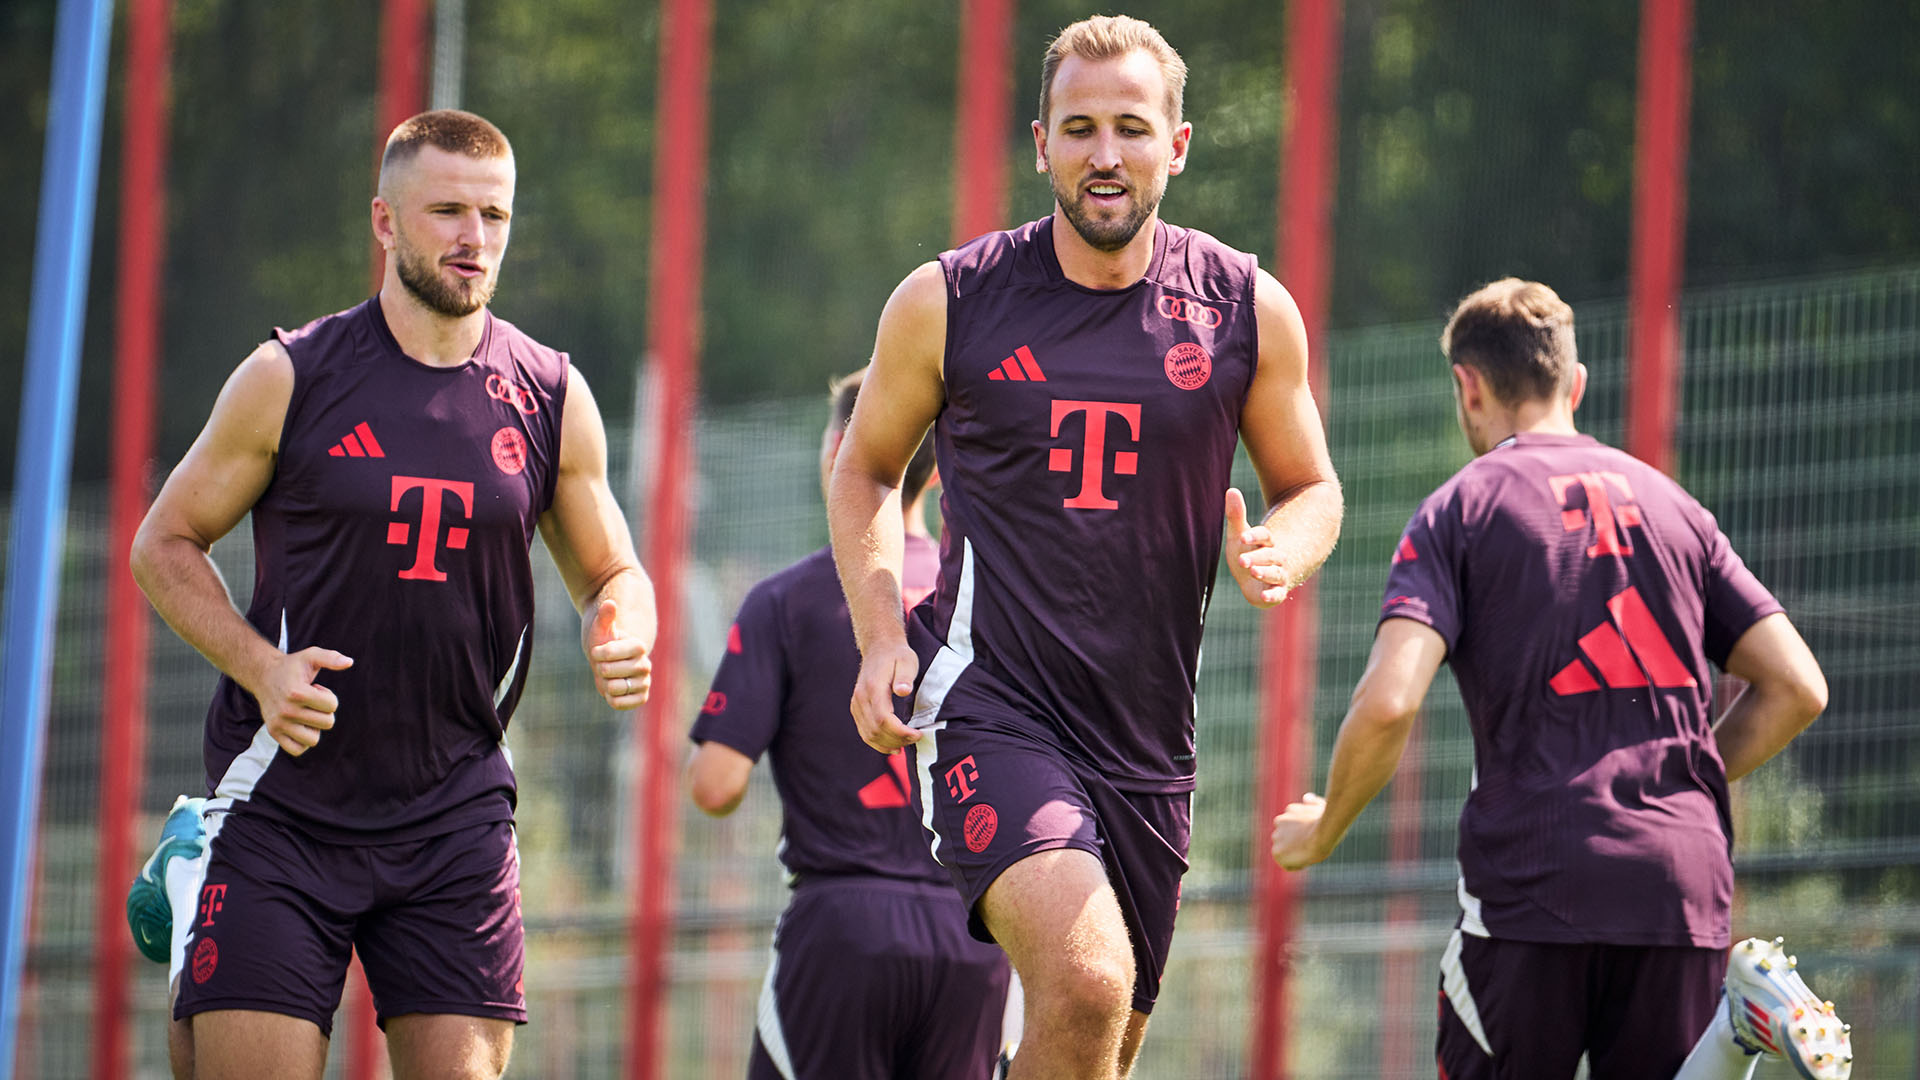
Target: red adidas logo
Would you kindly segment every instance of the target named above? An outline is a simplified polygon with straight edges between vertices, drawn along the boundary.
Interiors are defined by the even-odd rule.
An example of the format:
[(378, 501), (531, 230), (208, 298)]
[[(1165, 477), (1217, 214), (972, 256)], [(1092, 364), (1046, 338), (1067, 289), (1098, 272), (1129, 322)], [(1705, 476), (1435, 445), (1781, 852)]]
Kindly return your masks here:
[[(1603, 623), (1580, 638), (1578, 644), (1593, 672), (1577, 657), (1549, 680), (1550, 687), (1561, 696), (1577, 695), (1606, 688), (1621, 689), (1652, 685), (1659, 688), (1695, 687), (1696, 680), (1664, 635), (1636, 587), (1630, 587), (1607, 601), (1613, 621)], [(1616, 623), (1626, 636), (1615, 629)]]
[(886, 758), (890, 769), (858, 790), (857, 795), (863, 807), (870, 809), (884, 809), (904, 807), (908, 805), (907, 793), (910, 788), (905, 753), (897, 752)]
[(1045, 376), (1035, 357), (1028, 347), (1023, 345), (1016, 350), (1014, 354), (1001, 362), (1000, 366), (988, 374), (988, 379), (995, 381), (1047, 381)]
[(329, 456), (340, 457), (385, 457), (384, 451), (367, 423), (363, 422), (354, 427), (354, 431), (328, 450)]

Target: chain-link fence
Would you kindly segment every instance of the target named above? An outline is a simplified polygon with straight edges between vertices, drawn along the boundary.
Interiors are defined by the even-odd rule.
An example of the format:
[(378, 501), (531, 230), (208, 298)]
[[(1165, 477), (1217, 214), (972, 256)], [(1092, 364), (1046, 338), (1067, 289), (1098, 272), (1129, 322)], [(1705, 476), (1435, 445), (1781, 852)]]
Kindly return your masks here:
[[(1676, 467), (1812, 643), (1833, 687), (1829, 713), (1777, 760), (1734, 787), (1740, 892), (1735, 933), (1787, 934), (1821, 991), (1855, 1024), (1856, 1077), (1920, 1078), (1920, 496), (1920, 267), (1693, 294), (1685, 310), (1686, 372)], [(632, 732), (591, 693), (572, 611), (545, 554), (536, 555), (542, 599), (533, 672), (510, 735), (518, 769), (531, 1024), (520, 1032), (513, 1074), (545, 1078), (617, 1076), (624, 1058), (626, 931), (633, 877)], [(1443, 673), (1399, 777), (1328, 864), (1309, 873), (1304, 924), (1293, 948), (1293, 1075), (1318, 1079), (1431, 1077), (1437, 955), (1453, 917), (1453, 825), (1472, 762), (1465, 717)], [(1142, 1078), (1243, 1076), (1251, 989), (1249, 899), (1259, 617), (1225, 588), (1209, 619), (1200, 690), (1200, 769), (1191, 870), (1167, 983), (1137, 1071)], [(1323, 572), (1315, 757), (1322, 762), (1369, 644), (1391, 549), (1415, 503), (1465, 461), (1433, 324), (1338, 333), (1328, 345), (1330, 437), (1349, 505), (1341, 545)], [(107, 531), (103, 492), (78, 489), (73, 498), (50, 723), (19, 1075), (66, 1079), (87, 1073), (96, 797), (100, 701), (115, 689), (100, 649)], [(738, 601), (752, 582), (826, 543), (815, 465), (825, 397), (705, 411), (700, 420), (697, 530), (688, 580), (688, 675), (680, 715), (690, 721)], [(778, 805), (762, 767), (740, 812), (723, 821), (680, 815), (669, 1076), (742, 1076), (772, 921), (786, 898), (775, 859)], [(207, 665), (156, 623), (144, 828), (149, 837), (174, 794), (200, 785), (199, 725), (215, 678)], [(1581, 306), (1579, 345), (1595, 381), (1581, 416), (1584, 430), (1617, 444), (1623, 407), (1625, 315), (1619, 304)], [(136, 1077), (165, 1077), (162, 973), (143, 964), (137, 976)], [(251, 579), (245, 526), (215, 549), (229, 581), (242, 591)], [(631, 493), (634, 456), (616, 439), (616, 474)]]

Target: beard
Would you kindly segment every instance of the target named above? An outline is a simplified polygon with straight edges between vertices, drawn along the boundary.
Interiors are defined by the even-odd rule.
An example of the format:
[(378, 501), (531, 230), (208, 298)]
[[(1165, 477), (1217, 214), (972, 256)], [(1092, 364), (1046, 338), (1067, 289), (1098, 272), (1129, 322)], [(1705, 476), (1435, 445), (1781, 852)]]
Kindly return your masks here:
[(1142, 196), (1136, 192), (1131, 211), (1117, 219), (1103, 219), (1095, 216), (1086, 204), (1085, 196), (1075, 191), (1063, 190), (1058, 175), (1050, 168), (1048, 174), (1050, 187), (1057, 202), (1080, 237), (1095, 250), (1111, 253), (1125, 248), (1155, 211), (1164, 193), (1164, 179)]
[(397, 273), (402, 284), (423, 306), (440, 315), (455, 318), (471, 315), (490, 302), (494, 294), (497, 277), (485, 277), (471, 281), (449, 283), (439, 274), (437, 264), (415, 250), (403, 240), (397, 245)]

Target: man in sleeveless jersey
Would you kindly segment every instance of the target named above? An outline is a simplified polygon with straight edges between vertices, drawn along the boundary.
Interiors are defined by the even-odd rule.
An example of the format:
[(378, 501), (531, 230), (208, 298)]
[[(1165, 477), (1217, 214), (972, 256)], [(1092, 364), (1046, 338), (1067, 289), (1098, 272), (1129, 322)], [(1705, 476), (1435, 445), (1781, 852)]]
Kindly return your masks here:
[[(160, 615), (222, 672), (206, 724), (205, 856), (160, 860), (175, 928), (174, 1074), (202, 1078), (320, 1078), (350, 951), (361, 956), (397, 1078), (501, 1076), (517, 1024), (525, 1021), (513, 779), (504, 733), (526, 681), (535, 614), (529, 543), (539, 529), (582, 616), (582, 639), (597, 690), (612, 708), (631, 709), (646, 700), (655, 623), (652, 592), (607, 484), (605, 434), (592, 394), (568, 360), (487, 311), (508, 239), (516, 170), (508, 142), (492, 124), (469, 113), (436, 110), (403, 122), (387, 140), (371, 222), (386, 262), (377, 297), (264, 342), (230, 376), (203, 431), (159, 493), (133, 545), (133, 572)], [(251, 512), (257, 573), (250, 608), (237, 611), (207, 551)]]
[[(961, 889), (976, 935), (1004, 946), (1025, 990), (1025, 1032), (1012, 1076), (1112, 1078), (1130, 1071), (1164, 972), (1187, 850), (1195, 766), (1194, 699), (1201, 631), (1224, 539), (1228, 568), (1247, 601), (1270, 607), (1315, 571), (1335, 543), (1342, 503), (1308, 382), (1305, 333), (1292, 299), (1250, 256), (1157, 216), (1168, 178), (1183, 170), (1193, 129), (1180, 119), (1185, 64), (1151, 25), (1125, 17), (1095, 17), (1065, 28), (1046, 51), (1035, 140), (1037, 170), (1049, 176), (1055, 211), (1012, 231), (987, 234), (917, 269), (896, 289), (880, 319), (874, 360), (835, 470), (829, 508), (834, 551), (863, 658), (851, 708), (866, 743), (884, 753), (911, 746), (919, 806), (933, 853)], [(898, 487), (903, 468), (934, 419), (945, 528), (936, 594), (901, 620), (902, 547)], [(1270, 509), (1253, 525), (1229, 471), (1243, 439)], [(913, 699), (905, 722), (894, 711), (896, 697)]]
[[(1728, 785), (1772, 757), (1824, 709), (1827, 688), (1818, 664), (1778, 603), (1739, 559), (1709, 512), (1660, 471), (1575, 430), (1587, 370), (1576, 360), (1572, 310), (1546, 285), (1506, 278), (1463, 299), (1440, 339), (1451, 366), (1459, 423), (1476, 457), (1417, 509), (1393, 557), (1374, 645), (1333, 749), (1324, 800), (1310, 793), (1275, 819), (1271, 851), (1281, 866), (1295, 870), (1324, 860), (1397, 767), (1416, 713), (1442, 660), (1451, 665), (1473, 730), (1475, 774), (1459, 829), (1461, 919), (1442, 960), (1438, 1069), (1450, 1080), (1567, 1080), (1586, 1053), (1594, 1080), (1666, 1080), (1701, 1041), (1686, 1078), (1744, 1077), (1754, 1062), (1732, 1039), (1757, 1014), (1741, 1008), (1732, 1029), (1717, 992), (1728, 962), (1733, 881)], [(1750, 1047), (1782, 1041), (1783, 1014), (1812, 1001), (1803, 984), (1756, 1005), (1776, 1030)], [(1712, 664), (1748, 683), (1715, 723)], [(1845, 1076), (1836, 1058), (1795, 1063), (1805, 1076)], [(1739, 970), (1727, 977), (1729, 1001), (1747, 995)]]
[[(969, 937), (966, 911), (921, 838), (905, 753), (877, 757), (848, 722), (847, 701), (861, 662), (830, 551), (824, 548), (755, 586), (743, 602), (691, 738), (698, 745), (688, 765), (688, 787), (695, 804), (714, 817), (734, 812), (746, 792), (754, 760), (767, 753), (783, 810), (780, 855), (793, 895), (776, 928), (773, 952), (759, 1006), (748, 1080), (988, 1080), (1001, 1050), (1009, 971), (1003, 952)], [(925, 490), (935, 468), (931, 440), (915, 451), (903, 478), (906, 608), (932, 592), (939, 556), (925, 524)], [(835, 383), (820, 456), (822, 494), (865, 373), (859, 371)]]

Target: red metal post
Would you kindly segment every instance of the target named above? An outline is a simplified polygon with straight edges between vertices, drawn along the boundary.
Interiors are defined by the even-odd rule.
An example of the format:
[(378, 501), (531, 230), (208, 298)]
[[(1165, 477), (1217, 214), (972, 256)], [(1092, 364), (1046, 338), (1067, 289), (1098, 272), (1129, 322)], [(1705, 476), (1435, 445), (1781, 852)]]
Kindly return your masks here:
[(646, 564), (654, 583), (659, 618), (651, 696), (634, 726), (639, 782), (635, 794), (637, 848), (635, 901), (632, 915), (627, 1076), (634, 1080), (654, 1080), (662, 1074), (665, 1047), (661, 1032), (667, 1001), (666, 953), (671, 920), (676, 840), (681, 636), (681, 581), (691, 522), (687, 491), (695, 468), (693, 429), (700, 327), (712, 11), (711, 0), (664, 0), (656, 113), (648, 326), (649, 355), (659, 374), (659, 405)]
[(125, 923), (125, 892), (136, 866), (134, 833), (145, 768), (149, 614), (147, 605), (129, 571), (130, 543), (146, 510), (148, 462), (153, 453), (156, 373), (160, 350), (160, 278), (166, 248), (164, 222), (170, 54), (170, 0), (133, 0), (128, 9), (119, 239), (110, 523), (102, 708), (95, 927), (93, 1078), (116, 1080), (126, 1075), (129, 941)]
[[(1259, 770), (1256, 784), (1253, 869), (1259, 949), (1256, 965), (1255, 1012), (1251, 1026), (1250, 1075), (1258, 1080), (1285, 1077), (1288, 1041), (1288, 950), (1298, 918), (1298, 877), (1280, 870), (1269, 857), (1267, 841), (1271, 819), (1304, 790), (1312, 754), (1318, 630), (1316, 591), (1311, 584), (1296, 591), (1268, 621), (1263, 645)], [(1328, 390), (1323, 348), (1332, 259), (1331, 212), (1335, 175), (1341, 8), (1338, 0), (1293, 0), (1287, 10), (1287, 100), (1277, 246), (1281, 278), (1299, 306), (1308, 334), (1312, 385), (1324, 417)]]
[(1641, 13), (1630, 290), (1630, 336), (1626, 439), (1628, 452), (1664, 471), (1671, 471), (1679, 392), (1680, 355), (1679, 312), (1686, 212), (1692, 0), (1642, 0)]
[[(383, 0), (380, 33), (380, 60), (375, 140), (374, 168), (376, 176), (386, 139), (395, 126), (425, 108), (425, 75), (427, 67), (427, 0)], [(374, 1080), (382, 1074), (386, 1058), (385, 1037), (378, 1027), (375, 1007), (356, 956), (343, 998), (345, 1059), (344, 1070), (346, 1080)], [(371, 241), (371, 290), (377, 293), (384, 275), (384, 253), (377, 241)]]
[(954, 150), (955, 164), (952, 240), (957, 244), (988, 231), (1004, 227), (1007, 210), (1008, 175), (1006, 122), (1011, 106), (1012, 70), (1009, 60), (1015, 0), (964, 0), (961, 8), (959, 78)]
[[(401, 122), (425, 110), (428, 37), (427, 28), (428, 0), (383, 0), (380, 34), (380, 59), (374, 166), (376, 176), (387, 137)], [(376, 241), (372, 241), (372, 289), (378, 292), (384, 273), (384, 253)]]

